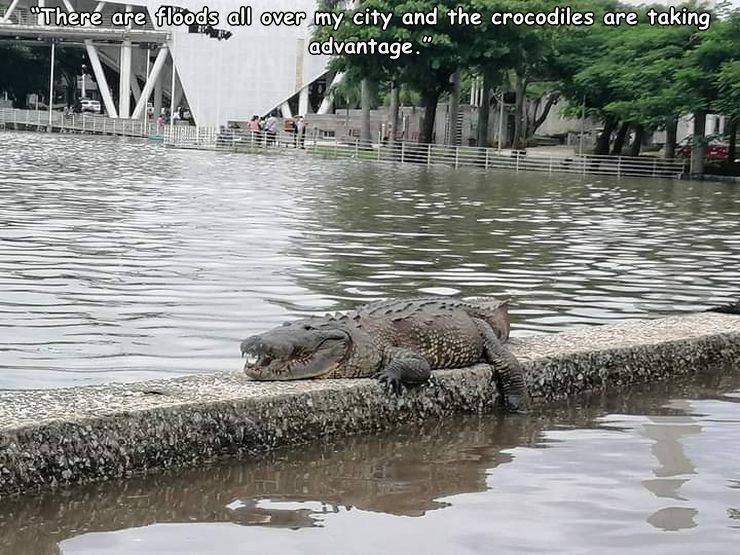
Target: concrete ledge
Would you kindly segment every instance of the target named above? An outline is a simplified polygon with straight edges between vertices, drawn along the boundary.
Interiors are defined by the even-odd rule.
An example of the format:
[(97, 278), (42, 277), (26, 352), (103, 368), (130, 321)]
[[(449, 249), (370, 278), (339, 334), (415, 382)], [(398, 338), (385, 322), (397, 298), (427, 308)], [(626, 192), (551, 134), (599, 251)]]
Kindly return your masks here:
[[(66, 483), (100, 480), (181, 465), (198, 465), (220, 456), (247, 456), (283, 445), (302, 442), (328, 434), (351, 434), (384, 428), (397, 423), (461, 413), (493, 411), (498, 396), (488, 366), (482, 364), (467, 369), (437, 371), (431, 383), (401, 397), (390, 396), (371, 380), (331, 380), (288, 382), (251, 382), (239, 373), (224, 373), (146, 382), (38, 391), (0, 391), (0, 496)], [(524, 364), (534, 406), (590, 390), (629, 385), (723, 366), (740, 368), (740, 316), (706, 313), (580, 329), (569, 333), (537, 336), (512, 342), (512, 349)]]

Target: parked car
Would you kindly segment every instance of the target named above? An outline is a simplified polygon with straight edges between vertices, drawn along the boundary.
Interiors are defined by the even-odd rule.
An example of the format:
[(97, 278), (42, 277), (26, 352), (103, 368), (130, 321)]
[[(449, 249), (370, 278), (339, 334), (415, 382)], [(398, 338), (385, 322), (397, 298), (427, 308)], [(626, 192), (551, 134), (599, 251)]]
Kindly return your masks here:
[[(707, 160), (722, 161), (727, 160), (729, 152), (729, 146), (723, 135), (710, 135), (706, 137), (707, 144), (705, 158)], [(692, 142), (693, 137), (689, 136), (678, 143), (676, 149), (676, 156), (682, 158), (691, 158)]]
[(100, 102), (98, 100), (86, 99), (80, 99), (80, 111), (83, 113), (89, 112), (99, 114), (102, 110)]

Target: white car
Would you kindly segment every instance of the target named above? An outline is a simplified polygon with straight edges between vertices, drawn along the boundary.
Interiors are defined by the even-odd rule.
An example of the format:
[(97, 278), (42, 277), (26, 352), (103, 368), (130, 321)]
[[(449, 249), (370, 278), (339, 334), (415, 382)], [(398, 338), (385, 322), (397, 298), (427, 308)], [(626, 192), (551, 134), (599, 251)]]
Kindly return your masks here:
[(81, 99), (80, 102), (81, 108), (81, 112), (84, 113), (86, 112), (99, 113), (101, 112), (101, 105), (98, 100), (86, 99)]

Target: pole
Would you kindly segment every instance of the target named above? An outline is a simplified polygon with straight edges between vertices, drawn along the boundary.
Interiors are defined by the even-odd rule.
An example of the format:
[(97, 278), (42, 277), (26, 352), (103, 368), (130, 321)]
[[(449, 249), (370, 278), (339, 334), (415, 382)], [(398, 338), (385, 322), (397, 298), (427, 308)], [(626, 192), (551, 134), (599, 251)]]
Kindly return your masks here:
[(498, 150), (500, 151), (502, 147), (503, 122), (504, 114), (504, 94), (501, 90), (500, 109), (499, 119), (498, 140)]
[(170, 110), (170, 125), (174, 124), (173, 123), (175, 97), (176, 77), (175, 61), (171, 50), (170, 52), (170, 56), (172, 63), (171, 87)]
[(53, 95), (54, 74), (55, 52), (55, 42), (56, 41), (52, 40), (51, 45), (51, 54), (50, 71), (49, 94), (48, 125), (48, 132), (52, 132), (52, 123)]
[(223, 48), (221, 44), (221, 40), (219, 39), (218, 44), (219, 49), (218, 60), (217, 94), (216, 119), (216, 128), (220, 130), (221, 114), (221, 106), (222, 84), (223, 62)]
[[(145, 90), (147, 88), (146, 85), (148, 84), (150, 76), (150, 52), (148, 44), (145, 51), (146, 53), (146, 73)], [(144, 126), (147, 127), (148, 125), (148, 97), (144, 99)], [(147, 90), (152, 90), (150, 88)]]
[(585, 127), (586, 100), (585, 95), (584, 95), (582, 104), (581, 123), (580, 141), (579, 150), (579, 156), (583, 156), (584, 137)]

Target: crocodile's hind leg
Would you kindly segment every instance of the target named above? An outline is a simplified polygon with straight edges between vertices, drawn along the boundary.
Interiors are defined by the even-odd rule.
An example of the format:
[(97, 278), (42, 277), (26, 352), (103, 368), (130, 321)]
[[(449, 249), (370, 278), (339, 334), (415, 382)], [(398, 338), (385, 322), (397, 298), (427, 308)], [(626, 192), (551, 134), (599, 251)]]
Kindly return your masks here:
[(520, 364), (514, 355), (506, 349), (490, 325), (483, 320), (474, 318), (475, 323), (483, 339), (486, 359), (493, 368), (495, 382), (502, 394), (506, 410), (514, 412), (520, 409), (526, 396), (526, 387), (524, 383), (523, 371)]
[(404, 386), (421, 384), (429, 380), (431, 373), (431, 367), (427, 360), (410, 350), (399, 348), (388, 349), (386, 354), (385, 361), (380, 371), (373, 376), (378, 379), (380, 383), (385, 384), (396, 393), (400, 393)]

